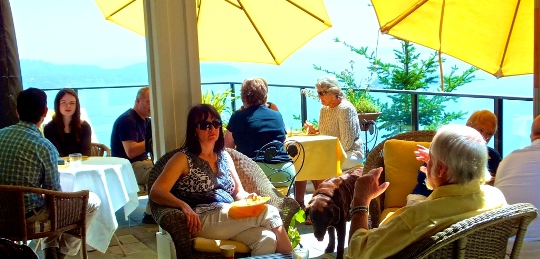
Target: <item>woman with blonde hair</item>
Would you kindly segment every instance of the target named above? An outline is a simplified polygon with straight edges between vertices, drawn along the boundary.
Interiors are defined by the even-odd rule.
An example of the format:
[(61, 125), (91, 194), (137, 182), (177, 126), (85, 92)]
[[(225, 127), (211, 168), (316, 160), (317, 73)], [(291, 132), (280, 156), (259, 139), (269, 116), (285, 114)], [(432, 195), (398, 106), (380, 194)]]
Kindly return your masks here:
[(49, 123), (44, 126), (44, 135), (48, 140), (52, 142), (59, 152), (60, 156), (67, 156), (73, 153), (81, 153), (82, 155), (89, 156), (91, 155), (91, 127), (87, 122), (81, 119), (81, 109), (79, 99), (77, 93), (73, 90), (69, 88), (64, 88), (58, 92), (55, 98), (54, 105), (55, 113)]

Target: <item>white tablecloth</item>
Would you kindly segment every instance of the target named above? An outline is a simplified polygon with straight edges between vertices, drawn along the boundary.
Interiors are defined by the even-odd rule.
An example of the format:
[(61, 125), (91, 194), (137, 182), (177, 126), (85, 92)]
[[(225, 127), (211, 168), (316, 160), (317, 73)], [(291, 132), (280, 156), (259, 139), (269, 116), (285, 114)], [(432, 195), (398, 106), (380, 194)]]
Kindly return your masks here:
[(78, 167), (69, 167), (65, 168), (59, 167), (60, 177), (60, 183), (63, 191), (71, 191), (88, 190), (98, 195), (101, 200), (101, 204), (87, 231), (87, 244), (91, 245), (101, 252), (105, 252), (114, 233), (118, 226), (115, 214), (117, 210), (123, 207), (126, 220), (128, 220), (128, 215), (137, 208), (139, 203), (137, 193), (139, 189), (136, 180), (132, 167), (129, 161), (123, 158), (111, 157), (90, 157), (82, 162), (82, 166)]

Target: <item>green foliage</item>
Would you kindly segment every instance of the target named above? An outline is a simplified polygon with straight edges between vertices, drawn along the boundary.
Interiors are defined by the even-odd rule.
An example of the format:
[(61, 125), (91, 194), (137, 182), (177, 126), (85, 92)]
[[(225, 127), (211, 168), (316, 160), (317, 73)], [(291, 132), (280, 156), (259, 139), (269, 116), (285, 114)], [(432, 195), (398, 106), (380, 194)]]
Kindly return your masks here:
[(298, 230), (295, 226), (296, 222), (303, 223), (305, 220), (305, 213), (301, 208), (293, 217), (289, 226), (289, 228), (287, 232), (293, 248), (295, 248), (300, 242), (301, 238), (300, 234)]
[[(342, 44), (353, 52), (368, 60), (369, 64), (368, 71), (376, 75), (379, 83), (386, 89), (393, 89), (419, 91), (427, 91), (431, 85), (438, 83), (438, 71), (439, 67), (436, 51), (426, 59), (422, 59), (412, 43), (405, 41), (401, 41), (401, 49), (394, 49), (395, 61), (391, 63), (386, 63), (377, 58), (374, 51), (368, 53), (368, 47), (357, 48), (335, 37), (334, 41)], [(412, 106), (410, 95), (394, 94), (388, 96), (392, 102), (384, 103), (376, 102), (381, 108), (383, 114), (378, 118), (381, 123), (379, 127), (390, 132), (382, 138), (411, 130), (411, 110)], [(446, 112), (447, 102), (457, 102), (457, 97), (437, 96), (426, 96), (418, 95), (419, 113), (419, 124), (426, 129), (435, 129), (454, 120), (461, 119), (467, 114), (463, 111), (455, 112)], [(474, 77), (473, 73), (478, 69), (473, 66), (458, 74), (458, 68), (454, 65), (448, 75), (444, 75), (444, 90), (438, 91), (450, 92), (467, 83), (471, 82)], [(315, 66), (316, 69), (335, 75), (348, 85), (357, 86), (354, 74), (346, 69), (339, 74), (334, 72), (325, 70)], [(353, 66), (351, 60), (351, 71)]]
[(224, 111), (231, 113), (231, 109), (226, 105), (231, 102), (231, 98), (229, 98), (229, 95), (233, 92), (229, 89), (225, 91), (220, 93), (214, 93), (214, 91), (207, 90), (202, 96), (202, 103), (206, 104), (210, 104), (215, 107), (217, 111), (221, 114)]
[[(309, 122), (315, 127), (313, 128), (318, 128), (318, 120), (313, 118), (314, 119), (308, 120), (306, 121)], [(293, 119), (296, 120), (301, 120), (301, 116), (299, 115), (294, 115), (293, 113)], [(299, 129), (293, 129), (296, 130), (301, 130)]]

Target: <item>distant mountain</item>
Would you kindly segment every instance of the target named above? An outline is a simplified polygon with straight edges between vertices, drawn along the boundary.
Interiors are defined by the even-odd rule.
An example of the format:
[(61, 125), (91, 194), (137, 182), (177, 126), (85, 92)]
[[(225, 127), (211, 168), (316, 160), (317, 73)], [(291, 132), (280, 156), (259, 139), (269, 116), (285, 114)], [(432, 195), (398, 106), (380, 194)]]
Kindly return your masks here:
[[(148, 80), (147, 63), (139, 63), (117, 69), (107, 69), (91, 65), (78, 65), (56, 64), (44, 61), (20, 59), (22, 73), (23, 87), (25, 88), (34, 87), (44, 89), (54, 89), (68, 87), (72, 88), (89, 87), (123, 86), (136, 85), (148, 85)], [(230, 81), (226, 78), (240, 74), (240, 70), (234, 67), (222, 64), (205, 63), (201, 63), (201, 72), (202, 82)]]

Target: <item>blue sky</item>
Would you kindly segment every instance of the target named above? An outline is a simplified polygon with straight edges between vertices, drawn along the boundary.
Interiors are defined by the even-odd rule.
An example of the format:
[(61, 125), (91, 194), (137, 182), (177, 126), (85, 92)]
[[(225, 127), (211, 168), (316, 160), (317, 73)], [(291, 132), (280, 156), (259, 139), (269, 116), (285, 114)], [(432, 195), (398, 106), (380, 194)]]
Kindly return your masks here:
[[(143, 37), (105, 20), (96, 4), (93, 0), (11, 0), (11, 4), (16, 30), (20, 58), (39, 60), (61, 64), (84, 64), (95, 65), (106, 68), (116, 68), (146, 61), (146, 45)], [(241, 73), (225, 79), (233, 81), (241, 81), (245, 78), (254, 77), (266, 77), (270, 83), (312, 85), (322, 73), (314, 70), (313, 64), (337, 71), (347, 68), (350, 60), (355, 60), (359, 80), (367, 76), (365, 71), (366, 63), (341, 45), (332, 41), (335, 36), (356, 46), (368, 46), (373, 50), (377, 49), (378, 57), (390, 63), (393, 59), (393, 49), (399, 46), (399, 42), (386, 35), (380, 35), (375, 13), (367, 0), (328, 0), (324, 2), (334, 26), (320, 34), (287, 59), (281, 66), (243, 63), (222, 63), (239, 69)], [(525, 96), (532, 96), (532, 76), (523, 76), (498, 79), (479, 70), (476, 74), (477, 80), (461, 90), (470, 93), (486, 93)], [(464, 69), (469, 65), (452, 58), (448, 58), (443, 68), (448, 71), (455, 64)], [(426, 54), (432, 51), (418, 45), (419, 50)]]

